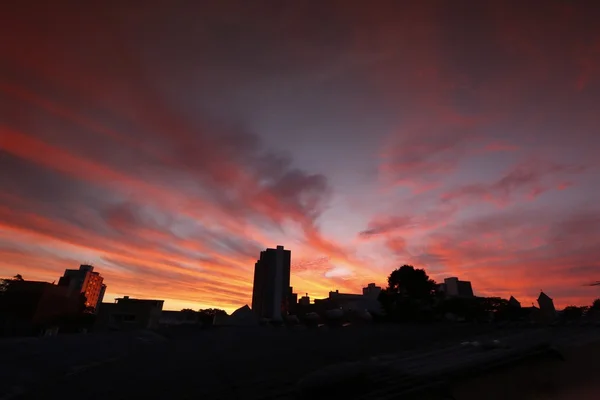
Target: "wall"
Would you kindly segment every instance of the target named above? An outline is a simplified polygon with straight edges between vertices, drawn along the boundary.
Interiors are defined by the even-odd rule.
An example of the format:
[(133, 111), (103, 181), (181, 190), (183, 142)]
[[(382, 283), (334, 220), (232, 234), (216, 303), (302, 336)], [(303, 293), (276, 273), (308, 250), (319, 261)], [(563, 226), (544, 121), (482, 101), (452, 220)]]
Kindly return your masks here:
[(116, 303), (102, 303), (99, 310), (95, 329), (100, 330), (120, 330), (125, 331), (143, 329), (155, 329), (158, 327), (160, 318), (162, 311), (162, 303), (158, 307), (151, 301), (140, 301), (132, 298), (130, 301), (119, 301)]

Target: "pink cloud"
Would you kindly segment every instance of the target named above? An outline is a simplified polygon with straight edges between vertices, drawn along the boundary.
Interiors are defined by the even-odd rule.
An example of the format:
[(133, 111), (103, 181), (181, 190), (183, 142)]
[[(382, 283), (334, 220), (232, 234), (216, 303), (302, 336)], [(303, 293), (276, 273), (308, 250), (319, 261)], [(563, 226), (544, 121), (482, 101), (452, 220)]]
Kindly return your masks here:
[(493, 217), (478, 218), (466, 223), (456, 223), (443, 230), (431, 234), (429, 242), (424, 253), (414, 259), (428, 265), (443, 265), (445, 276), (456, 275), (472, 280), (476, 289), (491, 294), (502, 288), (503, 294), (518, 293), (533, 298), (541, 288), (554, 295), (559, 305), (592, 303), (594, 292), (582, 292), (581, 287), (592, 272), (600, 273), (600, 265), (596, 261), (600, 255), (597, 250), (600, 243), (600, 223), (594, 211), (566, 215), (562, 220), (549, 222), (546, 212), (502, 212)]
[(519, 146), (512, 144), (500, 141), (495, 141), (493, 142), (488, 144), (484, 147), (484, 151), (489, 152), (493, 152), (514, 151), (519, 150)]

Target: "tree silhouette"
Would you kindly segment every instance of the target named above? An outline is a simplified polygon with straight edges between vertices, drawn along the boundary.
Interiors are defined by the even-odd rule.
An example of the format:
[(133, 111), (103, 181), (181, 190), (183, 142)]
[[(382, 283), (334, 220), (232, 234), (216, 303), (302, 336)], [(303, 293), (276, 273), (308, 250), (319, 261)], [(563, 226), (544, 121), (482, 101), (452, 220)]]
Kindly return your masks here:
[(600, 298), (594, 300), (591, 307), (590, 306), (590, 310), (596, 311), (600, 311)]
[(412, 266), (408, 265), (405, 265), (393, 271), (388, 278), (388, 285), (386, 289), (382, 290), (378, 298), (382, 306), (386, 313), (388, 319), (396, 321), (430, 320), (432, 317), (432, 308), (436, 291), (436, 283), (427, 274), (424, 269), (416, 269)]
[(406, 297), (414, 299), (423, 299), (430, 298), (435, 294), (436, 284), (434, 280), (430, 279), (424, 269), (416, 269), (410, 265), (405, 265), (393, 271), (388, 278), (388, 292), (392, 293), (396, 293), (403, 297)]
[(210, 309), (203, 309), (199, 310), (199, 321), (204, 325), (212, 325), (215, 316), (218, 315), (227, 315), (227, 314), (224, 310), (212, 308), (208, 308)]
[(220, 309), (212, 308), (208, 308), (210, 309), (201, 309), (198, 311), (202, 314), (212, 316), (219, 315), (227, 315), (227, 314), (224, 310)]
[(0, 280), (0, 292), (4, 292), (8, 291), (11, 285), (15, 282), (23, 282), (24, 280), (21, 274), (16, 274), (13, 278), (1, 279)]

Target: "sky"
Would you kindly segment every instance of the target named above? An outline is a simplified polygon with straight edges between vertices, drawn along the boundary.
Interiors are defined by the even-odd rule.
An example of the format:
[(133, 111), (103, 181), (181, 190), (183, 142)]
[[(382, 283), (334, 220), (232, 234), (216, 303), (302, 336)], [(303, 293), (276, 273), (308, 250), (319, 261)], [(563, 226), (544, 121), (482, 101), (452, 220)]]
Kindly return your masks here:
[(121, 296), (165, 299), (165, 309), (220, 307), (230, 311), (250, 302), (254, 263), (263, 249), (281, 244), (292, 251), (292, 285), (298, 294), (325, 298), (330, 290), (357, 292), (370, 281), (384, 286), (388, 273), (406, 263), (425, 270), (438, 282), (453, 275), (472, 282), (476, 295), (515, 297), (528, 306), (543, 289), (559, 306), (589, 304), (600, 295), (599, 287), (585, 285), (600, 279), (600, 33), (598, 1), (425, 1), (419, 2), (361, 1), (147, 1), (144, 8), (122, 1), (1, 2), (0, 17), (0, 276), (56, 281), (66, 269), (90, 262), (106, 278), (108, 300)]

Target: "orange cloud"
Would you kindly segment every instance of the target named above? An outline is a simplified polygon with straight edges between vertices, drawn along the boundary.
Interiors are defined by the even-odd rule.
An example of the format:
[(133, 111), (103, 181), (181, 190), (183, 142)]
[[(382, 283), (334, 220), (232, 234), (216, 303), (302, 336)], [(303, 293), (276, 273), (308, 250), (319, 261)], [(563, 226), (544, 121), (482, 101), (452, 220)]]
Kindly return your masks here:
[[(347, 259), (346, 254), (332, 242), (323, 239), (311, 225), (312, 216), (306, 212), (313, 210), (318, 213), (319, 191), (326, 190), (326, 182), (317, 176), (310, 177), (297, 170), (282, 176), (281, 183), (289, 186), (260, 187), (242, 168), (234, 164), (226, 168), (227, 174), (219, 173), (210, 177), (225, 187), (231, 185), (247, 196), (241, 204), (216, 204), (211, 200), (195, 198), (191, 201), (178, 193), (179, 187), (164, 191), (156, 182), (140, 179), (129, 171), (123, 172), (88, 157), (73, 154), (67, 150), (11, 128), (2, 126), (2, 150), (20, 159), (60, 173), (63, 179), (74, 179), (100, 187), (107, 193), (118, 193), (139, 206), (148, 204), (169, 210), (179, 204), (185, 206), (177, 211), (197, 221), (201, 218), (204, 227), (214, 227), (215, 223), (203, 218), (207, 214), (223, 230), (220, 244), (229, 243), (224, 254), (201, 243), (203, 236), (192, 238), (166, 233), (163, 226), (147, 226), (133, 214), (134, 203), (125, 207), (111, 205), (99, 219), (114, 237), (116, 233), (121, 239), (102, 236), (73, 225), (49, 219), (31, 212), (24, 213), (4, 212), (3, 217), (5, 231), (25, 232), (56, 245), (63, 243), (77, 246), (85, 253), (93, 253), (112, 266), (116, 266), (123, 271), (116, 275), (109, 270), (104, 275), (117, 284), (108, 290), (118, 292), (128, 288), (138, 294), (149, 290), (159, 277), (174, 284), (174, 293), (163, 293), (171, 298), (185, 297), (189, 301), (198, 301), (202, 297), (202, 304), (231, 308), (247, 301), (251, 287), (251, 266), (261, 247), (254, 244), (244, 250), (235, 244), (237, 256), (228, 256), (234, 241), (226, 240), (227, 235), (235, 237), (241, 233), (263, 243), (268, 243), (264, 234), (245, 221), (240, 213), (249, 213), (281, 224), (287, 218), (302, 224), (308, 242), (322, 253), (330, 254), (337, 259)], [(5, 195), (5, 201), (32, 210), (41, 206), (30, 199), (25, 200)], [(62, 107), (47, 107), (53, 114), (81, 124), (82, 120)], [(76, 208), (69, 211), (75, 219), (97, 218), (96, 211)], [(306, 185), (316, 185), (311, 199), (306, 203), (296, 203), (297, 196), (304, 196), (303, 189)], [(101, 134), (106, 130), (97, 124), (87, 121), (82, 127)], [(167, 167), (189, 168), (170, 159), (157, 158)], [(143, 288), (140, 293), (139, 285), (125, 284), (127, 280), (137, 280), (143, 276)], [(304, 283), (305, 289), (316, 288), (318, 293), (325, 293), (323, 287)], [(182, 283), (191, 281), (203, 288), (194, 290)], [(206, 261), (195, 260), (189, 263), (194, 254), (200, 254)], [(168, 244), (169, 250), (161, 250), (160, 244)], [(113, 132), (112, 138), (120, 138), (119, 134)], [(232, 275), (229, 270), (239, 270)], [(145, 260), (142, 266), (138, 259)], [(243, 285), (236, 287), (236, 281)]]

